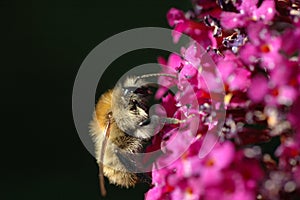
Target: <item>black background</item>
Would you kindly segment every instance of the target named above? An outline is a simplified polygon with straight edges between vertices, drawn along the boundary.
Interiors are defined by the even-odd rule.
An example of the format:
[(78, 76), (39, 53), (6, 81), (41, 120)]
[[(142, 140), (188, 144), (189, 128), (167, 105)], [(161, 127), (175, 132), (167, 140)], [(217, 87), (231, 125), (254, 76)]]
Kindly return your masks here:
[[(158, 27), (167, 27), (166, 13), (172, 7), (176, 7), (186, 10), (190, 7), (189, 1), (177, 0), (157, 0), (145, 1), (139, 0), (123, 1), (79, 0), (42, 0), (26, 1), (0, 0), (1, 44), (1, 66), (2, 116), (1, 146), (1, 156), (0, 199), (101, 199), (98, 182), (98, 169), (94, 159), (85, 148), (78, 137), (73, 121), (71, 105), (72, 89), (76, 74), (83, 60), (93, 48), (107, 38), (122, 31), (134, 28), (151, 26)], [(142, 50), (126, 56), (110, 66), (110, 72), (116, 80), (121, 74), (116, 74), (122, 66), (126, 67), (156, 61), (157, 56), (164, 53), (151, 50)], [(122, 189), (106, 184), (108, 191), (108, 199), (142, 199), (148, 188), (142, 184), (133, 189)], [(104, 87), (114, 86), (114, 79), (110, 82), (105, 82)]]

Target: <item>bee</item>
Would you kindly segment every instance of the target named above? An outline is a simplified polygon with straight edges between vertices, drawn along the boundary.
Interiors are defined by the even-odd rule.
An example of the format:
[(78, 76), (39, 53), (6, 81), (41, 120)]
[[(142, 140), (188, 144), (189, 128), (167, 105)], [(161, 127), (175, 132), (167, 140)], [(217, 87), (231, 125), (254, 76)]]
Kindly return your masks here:
[(95, 152), (96, 158), (99, 168), (99, 172), (100, 190), (103, 197), (107, 194), (104, 183), (104, 175), (108, 178), (109, 182), (116, 185), (127, 188), (134, 186), (143, 179), (139, 174), (132, 172), (138, 165), (135, 160), (126, 155), (133, 153), (142, 153), (145, 145), (153, 135), (157, 127), (163, 123), (176, 124), (182, 121), (178, 119), (168, 118), (161, 119), (156, 115), (149, 116), (149, 107), (159, 101), (154, 97), (159, 85), (146, 82), (146, 78), (153, 77), (164, 76), (176, 78), (176, 75), (164, 74), (145, 74), (147, 75), (127, 77), (124, 82), (116, 85), (113, 89), (108, 91), (102, 95), (96, 105), (94, 115), (90, 125), (90, 133), (93, 138), (95, 146)]

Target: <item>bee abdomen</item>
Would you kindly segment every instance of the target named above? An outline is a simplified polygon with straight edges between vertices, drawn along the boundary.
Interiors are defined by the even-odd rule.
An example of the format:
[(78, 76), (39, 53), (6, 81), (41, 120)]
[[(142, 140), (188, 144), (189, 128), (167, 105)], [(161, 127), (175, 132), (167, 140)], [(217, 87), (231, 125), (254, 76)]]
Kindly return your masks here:
[(138, 178), (136, 174), (122, 171), (119, 171), (109, 167), (105, 167), (104, 170), (104, 174), (107, 178), (108, 177), (110, 183), (115, 184), (122, 187), (126, 187), (127, 188), (132, 187), (136, 185), (138, 181)]
[(143, 143), (144, 143), (142, 139), (137, 138), (129, 136), (123, 135), (125, 136), (116, 137), (113, 142), (114, 142), (116, 146), (117, 146), (121, 149), (128, 152), (134, 153), (139, 152), (141, 151), (143, 147)]

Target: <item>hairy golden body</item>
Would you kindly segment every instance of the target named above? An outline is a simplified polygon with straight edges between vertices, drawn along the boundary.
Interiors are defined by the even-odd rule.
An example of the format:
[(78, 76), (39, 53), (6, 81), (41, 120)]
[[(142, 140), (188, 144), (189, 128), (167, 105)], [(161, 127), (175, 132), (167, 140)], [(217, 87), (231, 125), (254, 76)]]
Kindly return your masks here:
[(128, 188), (135, 185), (138, 181), (144, 181), (149, 182), (148, 178), (140, 174), (136, 174), (133, 172), (143, 172), (144, 167), (150, 165), (142, 162), (143, 158), (134, 153), (141, 153), (145, 145), (158, 129), (161, 123), (161, 118), (154, 114), (150, 116), (149, 111), (151, 106), (158, 102), (155, 97), (155, 93), (157, 89), (157, 84), (152, 84), (148, 83), (144, 80), (150, 77), (165, 76), (174, 77), (173, 75), (163, 74), (150, 74), (148, 75), (128, 77), (122, 83), (118, 84), (112, 89), (102, 95), (99, 100), (96, 106), (94, 115), (90, 125), (90, 132), (93, 137), (95, 145), (96, 156), (99, 167), (100, 186), (102, 195), (105, 196), (106, 192), (105, 188), (103, 175), (107, 177), (111, 183)]
[[(137, 175), (133, 173), (128, 172), (128, 169), (120, 162), (119, 158), (115, 153), (115, 149), (121, 149), (125, 151), (133, 152), (137, 152), (141, 150), (142, 146), (141, 141), (135, 138), (130, 137), (120, 130), (113, 118), (109, 119), (109, 114), (112, 113), (113, 108), (112, 101), (112, 89), (102, 95), (97, 104), (93, 121), (91, 123), (91, 133), (93, 137), (95, 143), (96, 157), (98, 163), (103, 162), (103, 167), (104, 175), (108, 178), (111, 183), (128, 188), (129, 187), (133, 186), (137, 183), (138, 179)], [(99, 160), (100, 157), (102, 144), (105, 137), (104, 132), (106, 126), (110, 119), (109, 141), (108, 139), (106, 150), (105, 148), (104, 161)]]

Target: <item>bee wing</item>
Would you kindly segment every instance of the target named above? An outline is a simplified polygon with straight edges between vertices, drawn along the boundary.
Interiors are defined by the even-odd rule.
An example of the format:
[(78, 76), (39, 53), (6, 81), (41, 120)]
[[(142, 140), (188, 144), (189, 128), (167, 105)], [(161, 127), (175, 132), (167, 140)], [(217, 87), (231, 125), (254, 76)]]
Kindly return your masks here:
[(120, 161), (125, 167), (128, 171), (130, 173), (142, 173), (147, 171), (151, 171), (152, 166), (150, 165), (153, 163), (145, 163), (145, 158), (144, 154), (138, 154), (127, 152), (122, 150), (117, 152), (116, 153)]
[(144, 171), (145, 166), (142, 166), (142, 157), (140, 156), (135, 156), (135, 154), (134, 153), (130, 153), (123, 151), (118, 151), (116, 154), (118, 157), (120, 161), (130, 173), (136, 173), (137, 176), (139, 181), (144, 183), (151, 184), (152, 180), (148, 175), (144, 173), (150, 170), (148, 170)]
[(152, 170), (152, 165), (158, 156), (159, 156), (163, 153), (159, 150), (159, 151), (152, 152), (149, 156), (147, 153), (134, 153), (123, 150), (119, 150), (115, 152), (117, 153), (116, 154), (119, 159), (119, 160), (127, 170), (130, 173), (141, 173), (148, 172)]
[[(137, 175), (139, 182), (145, 183), (151, 185), (152, 181), (152, 179), (147, 172), (150, 172), (152, 169), (152, 163), (153, 165), (155, 159), (149, 160), (145, 162), (145, 156), (141, 154), (136, 154), (127, 152), (122, 150), (122, 151), (115, 152), (120, 161), (125, 167), (128, 171), (130, 173), (134, 173)], [(158, 152), (155, 157), (162, 154), (160, 153), (162, 152)]]

